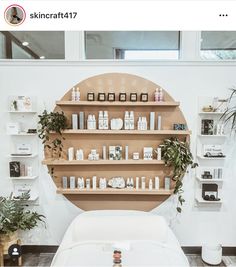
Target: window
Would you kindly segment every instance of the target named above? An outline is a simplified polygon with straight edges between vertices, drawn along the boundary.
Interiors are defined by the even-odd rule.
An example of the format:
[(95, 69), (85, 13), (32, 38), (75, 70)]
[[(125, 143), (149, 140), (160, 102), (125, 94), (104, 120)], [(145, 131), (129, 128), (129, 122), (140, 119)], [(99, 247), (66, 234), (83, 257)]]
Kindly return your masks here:
[[(28, 31), (24, 32), (20, 31), (10, 32), (1, 32), (0, 39), (0, 59), (65, 59), (65, 41), (64, 32), (60, 31), (55, 32), (39, 31), (33, 31), (35, 32)], [(1, 53), (2, 48), (6, 48), (5, 53)], [(1, 36), (5, 37), (2, 42)]]
[(203, 59), (212, 60), (236, 60), (236, 32), (234, 31), (203, 31), (201, 34), (201, 56)]
[(136, 60), (167, 60), (165, 59), (175, 60), (179, 58), (180, 40), (180, 32), (176, 31), (86, 31), (85, 34), (85, 43), (86, 59), (113, 59)]

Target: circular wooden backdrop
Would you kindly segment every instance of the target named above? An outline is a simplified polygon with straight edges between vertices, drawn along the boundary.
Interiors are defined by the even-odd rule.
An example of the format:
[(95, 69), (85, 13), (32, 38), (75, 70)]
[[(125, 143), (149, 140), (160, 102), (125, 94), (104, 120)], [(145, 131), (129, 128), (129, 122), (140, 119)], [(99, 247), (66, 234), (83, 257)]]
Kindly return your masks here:
[[(85, 160), (92, 149), (96, 149), (101, 158), (103, 145), (107, 145), (107, 152), (109, 145), (121, 145), (124, 153), (125, 146), (129, 145), (129, 159), (132, 159), (132, 152), (139, 152), (142, 158), (143, 151), (143, 147), (148, 146), (155, 148), (167, 138), (177, 135), (172, 133), (168, 134), (168, 130), (173, 130), (173, 123), (187, 123), (178, 105), (155, 106), (149, 105), (144, 106), (139, 105), (140, 101), (131, 104), (127, 100), (127, 105), (117, 106), (119, 93), (126, 92), (128, 100), (130, 92), (134, 92), (138, 94), (138, 100), (141, 93), (148, 93), (149, 97), (149, 101), (154, 101), (154, 95), (155, 89), (161, 86), (139, 76), (123, 73), (108, 73), (91, 77), (73, 86), (79, 87), (81, 94), (81, 101), (87, 101), (87, 92), (94, 92), (97, 101), (98, 92), (102, 92), (106, 93), (113, 92), (116, 94), (116, 102), (103, 102), (101, 106), (97, 106), (95, 101), (93, 105), (66, 105), (64, 101), (70, 101), (71, 97), (72, 87), (67, 92), (57, 104), (55, 110), (63, 110), (71, 126), (71, 115), (74, 113), (85, 112), (85, 122), (89, 114), (96, 114), (97, 120), (99, 110), (107, 110), (110, 118), (124, 118), (124, 111), (134, 111), (136, 127), (138, 116), (145, 116), (149, 119), (150, 112), (153, 111), (162, 117), (162, 130), (167, 130), (167, 133), (163, 134), (94, 134), (66, 133), (65, 136), (63, 158), (67, 160), (67, 154), (66, 152), (69, 147), (76, 149), (83, 148)], [(92, 179), (92, 176), (111, 178), (117, 176), (122, 176), (126, 179), (129, 177), (146, 177), (146, 188), (148, 188), (148, 182), (149, 178), (153, 178), (153, 185), (155, 176), (160, 176), (160, 188), (164, 188), (164, 177), (171, 175), (171, 169), (164, 166), (164, 164), (149, 164), (131, 165), (127, 164), (103, 165), (58, 165), (52, 163), (47, 164), (49, 169), (54, 168), (54, 175), (53, 179), (58, 189), (58, 193), (63, 193), (66, 198), (77, 206), (84, 210), (109, 209), (122, 209), (143, 210), (147, 211), (156, 207), (168, 198), (171, 194), (136, 194), (135, 192), (131, 194), (121, 194), (114, 192), (107, 194), (101, 194), (96, 192), (87, 194), (75, 192), (72, 194), (70, 190), (65, 191), (61, 190), (62, 186), (61, 177), (64, 176), (70, 177), (71, 176), (88, 178)], [(163, 89), (165, 103), (170, 102), (174, 102), (174, 99)], [(184, 140), (189, 134), (179, 134), (177, 138)], [(45, 152), (45, 159), (50, 160), (46, 150)], [(170, 187), (174, 188), (173, 181)]]

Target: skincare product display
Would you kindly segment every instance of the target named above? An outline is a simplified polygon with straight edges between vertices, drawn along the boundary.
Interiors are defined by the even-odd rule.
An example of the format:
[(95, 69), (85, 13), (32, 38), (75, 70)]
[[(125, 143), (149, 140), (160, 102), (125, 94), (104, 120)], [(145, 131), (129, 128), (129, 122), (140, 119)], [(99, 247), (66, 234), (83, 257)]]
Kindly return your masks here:
[(177, 130), (181, 131), (182, 130), (183, 131), (187, 129), (187, 128), (186, 124), (178, 123), (174, 123), (173, 126), (173, 130)]
[(148, 126), (147, 128), (147, 118), (145, 117), (138, 117), (137, 128), (139, 130), (147, 130)]
[(71, 96), (71, 98), (72, 101), (80, 101), (80, 90), (77, 86), (76, 90), (73, 86)]
[(146, 189), (146, 177), (141, 177), (141, 189), (144, 190)]
[(83, 177), (78, 177), (77, 182), (77, 186), (79, 190), (83, 190), (85, 187), (85, 182)]
[(216, 184), (202, 184), (202, 198), (206, 201), (220, 201), (220, 198), (218, 196), (218, 185)]
[(148, 93), (141, 93), (140, 96), (140, 101), (143, 102), (148, 102)]
[(98, 129), (106, 130), (109, 129), (109, 124), (108, 111), (99, 111), (98, 122)]
[(150, 130), (155, 130), (155, 112), (150, 112)]
[(84, 160), (84, 154), (82, 149), (78, 149), (76, 152), (76, 160)]
[(90, 185), (90, 179), (88, 177), (86, 180), (86, 189), (88, 189), (89, 190), (91, 186)]
[(63, 189), (67, 189), (68, 187), (68, 183), (67, 178), (68, 177), (64, 176), (62, 178), (62, 187)]
[(164, 184), (165, 191), (166, 190), (170, 190), (171, 182), (171, 178), (169, 177), (165, 177)]
[(16, 153), (12, 153), (11, 155), (17, 155), (15, 156), (20, 155), (18, 156), (23, 155), (28, 156), (32, 155), (32, 151), (31, 144), (25, 143), (19, 143), (17, 144), (16, 145)]
[(112, 102), (115, 101), (115, 93), (108, 93), (108, 96), (107, 97), (108, 101)]
[(84, 120), (84, 112), (79, 112), (79, 129), (84, 129), (84, 123), (85, 125)]
[(119, 101), (124, 102), (126, 101), (126, 96), (127, 98), (126, 93), (120, 93), (119, 96)]
[(126, 184), (124, 178), (122, 177), (114, 177), (108, 180), (108, 186), (112, 188), (122, 189), (125, 188)]
[(134, 189), (134, 181), (132, 177), (131, 178), (127, 178), (126, 183), (126, 188), (129, 189)]
[(133, 155), (133, 160), (139, 160), (139, 152), (134, 152)]
[(156, 88), (154, 96), (154, 101), (156, 102), (160, 102), (164, 101), (164, 97), (162, 88)]
[(99, 189), (106, 189), (107, 187), (107, 182), (106, 178), (100, 178), (99, 181)]
[(76, 185), (75, 187), (75, 176), (70, 176), (70, 189), (75, 189)]
[(96, 118), (94, 114), (89, 114), (87, 120), (87, 129), (90, 130), (96, 130)]
[(211, 170), (203, 171), (202, 175), (201, 173), (201, 178), (204, 179), (222, 179), (223, 169), (221, 168), (214, 168)]
[(143, 159), (146, 160), (152, 160), (153, 158), (153, 148), (151, 147), (144, 147), (143, 150)]
[(158, 176), (156, 176), (155, 179), (155, 190), (159, 190), (160, 188), (160, 180)]
[(87, 101), (95, 101), (95, 93), (91, 92), (88, 92), (87, 95)]
[(159, 146), (156, 151), (157, 155), (157, 160), (160, 161), (161, 161), (162, 156), (161, 153), (162, 155), (161, 149)]
[(78, 128), (78, 114), (72, 114), (72, 128), (73, 130), (77, 130)]
[(72, 147), (68, 148), (68, 159), (69, 161), (73, 161), (74, 159), (74, 149), (75, 148)]
[(118, 146), (119, 145), (115, 146), (109, 146), (109, 160), (122, 160), (122, 146)]
[(111, 118), (110, 126), (111, 130), (121, 130), (123, 127), (123, 120), (120, 118), (113, 118), (112, 120)]
[(137, 100), (137, 93), (130, 93), (130, 101), (132, 102), (136, 102)]
[(99, 160), (99, 154), (98, 154), (96, 149), (91, 149), (91, 151), (88, 156), (88, 160), (92, 160), (90, 161), (95, 160)]
[(104, 93), (98, 93), (98, 101), (106, 101), (106, 94)]
[(134, 113), (133, 111), (127, 112), (129, 111), (125, 111), (124, 122), (124, 129), (127, 130), (134, 130)]
[(151, 177), (149, 180), (149, 190), (153, 190), (153, 182)]

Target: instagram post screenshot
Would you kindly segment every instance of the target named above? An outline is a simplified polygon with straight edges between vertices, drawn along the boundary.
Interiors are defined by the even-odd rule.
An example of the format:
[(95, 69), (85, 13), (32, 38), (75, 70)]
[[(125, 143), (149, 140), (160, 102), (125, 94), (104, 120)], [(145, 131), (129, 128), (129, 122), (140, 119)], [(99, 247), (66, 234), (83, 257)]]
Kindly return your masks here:
[(12, 266), (69, 267), (176, 267), (236, 266), (236, 207), (235, 203), (236, 179), (236, 0), (78, 0), (15, 0), (1, 0), (0, 5), (0, 240), (0, 267)]

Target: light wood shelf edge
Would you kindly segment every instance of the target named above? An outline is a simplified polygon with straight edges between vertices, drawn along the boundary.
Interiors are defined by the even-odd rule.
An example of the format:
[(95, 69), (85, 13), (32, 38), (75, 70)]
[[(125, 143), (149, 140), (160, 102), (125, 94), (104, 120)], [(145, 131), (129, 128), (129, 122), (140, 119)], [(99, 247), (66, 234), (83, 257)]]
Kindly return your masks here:
[[(69, 129), (63, 131), (63, 134), (115, 134), (142, 135), (190, 135), (191, 133), (191, 131), (187, 130), (185, 131), (171, 130), (147, 130), (143, 131), (135, 130), (77, 130)], [(52, 134), (54, 133), (53, 131)]]
[(166, 190), (162, 189), (158, 190), (151, 190), (145, 189), (147, 190), (126, 189), (114, 189), (110, 188), (104, 189), (99, 189), (97, 188), (96, 190), (90, 189), (85, 189), (81, 190), (77, 189), (66, 189), (58, 188), (57, 191), (58, 194), (62, 194), (69, 195), (67, 194), (86, 195), (108, 195), (112, 194), (129, 195), (171, 195), (173, 192), (173, 190)]
[(161, 165), (165, 164), (165, 162), (161, 160), (162, 161), (154, 160), (100, 160), (96, 161), (84, 160), (75, 160), (71, 161), (65, 160), (51, 160), (47, 159), (49, 160), (44, 160), (43, 159), (42, 164), (47, 165), (88, 165)]
[(105, 102), (95, 101), (56, 101), (56, 105), (61, 106), (125, 106), (123, 107), (132, 106), (136, 107), (138, 106), (142, 106), (140, 107), (147, 106), (154, 106), (159, 107), (163, 106), (172, 107), (170, 106), (176, 107), (180, 105), (180, 102), (169, 101), (157, 102), (151, 101), (153, 102), (127, 102), (129, 101), (123, 102), (116, 101), (112, 102), (104, 101)]

